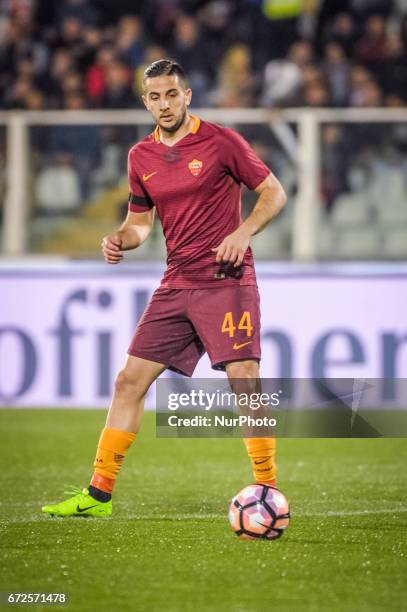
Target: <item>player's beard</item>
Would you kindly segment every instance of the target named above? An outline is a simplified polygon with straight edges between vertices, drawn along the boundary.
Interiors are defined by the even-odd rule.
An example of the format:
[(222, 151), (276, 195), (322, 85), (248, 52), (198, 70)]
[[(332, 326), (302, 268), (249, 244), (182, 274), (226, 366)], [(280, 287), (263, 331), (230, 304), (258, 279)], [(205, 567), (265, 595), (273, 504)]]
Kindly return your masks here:
[(186, 118), (186, 108), (185, 108), (181, 117), (173, 126), (165, 126), (159, 125), (160, 129), (164, 131), (165, 132), (173, 134), (173, 133), (177, 132), (184, 123)]

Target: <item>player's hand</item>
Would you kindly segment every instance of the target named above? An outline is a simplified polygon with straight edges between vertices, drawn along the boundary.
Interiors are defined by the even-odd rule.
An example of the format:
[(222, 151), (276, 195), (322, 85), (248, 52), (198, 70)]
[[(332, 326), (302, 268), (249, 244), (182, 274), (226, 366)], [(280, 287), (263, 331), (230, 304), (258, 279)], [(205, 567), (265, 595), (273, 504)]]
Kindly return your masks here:
[(103, 256), (106, 262), (110, 264), (115, 264), (119, 263), (123, 259), (122, 242), (122, 238), (119, 233), (115, 233), (104, 237), (101, 243), (101, 247)]
[(224, 239), (218, 247), (212, 249), (213, 252), (216, 252), (216, 263), (233, 263), (234, 267), (238, 267), (242, 264), (245, 253), (250, 243), (250, 236), (248, 233), (239, 228), (224, 238)]

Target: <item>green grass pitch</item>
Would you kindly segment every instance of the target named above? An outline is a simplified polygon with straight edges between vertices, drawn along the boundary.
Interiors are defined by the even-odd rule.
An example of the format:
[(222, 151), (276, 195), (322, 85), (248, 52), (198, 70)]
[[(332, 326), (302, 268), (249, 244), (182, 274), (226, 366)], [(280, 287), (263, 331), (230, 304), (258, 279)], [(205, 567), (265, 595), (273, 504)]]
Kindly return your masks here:
[[(61, 500), (66, 484), (87, 485), (95, 448), (105, 415), (102, 411), (68, 410), (4, 410), (0, 412), (1, 503), (0, 507), (1, 591), (68, 592), (71, 602), (61, 610), (78, 611), (254, 612), (279, 611), (335, 611), (407, 610), (407, 439), (346, 440), (296, 439), (278, 441), (279, 485), (291, 502), (292, 520), (286, 535), (276, 542), (240, 541), (229, 529), (227, 515), (229, 499), (241, 488), (253, 480), (242, 442), (236, 439), (156, 439), (154, 414), (147, 414), (139, 438), (126, 459), (115, 491), (113, 516), (108, 519), (72, 518), (55, 520), (40, 513), (41, 504)], [(33, 607), (46, 610), (54, 606)]]

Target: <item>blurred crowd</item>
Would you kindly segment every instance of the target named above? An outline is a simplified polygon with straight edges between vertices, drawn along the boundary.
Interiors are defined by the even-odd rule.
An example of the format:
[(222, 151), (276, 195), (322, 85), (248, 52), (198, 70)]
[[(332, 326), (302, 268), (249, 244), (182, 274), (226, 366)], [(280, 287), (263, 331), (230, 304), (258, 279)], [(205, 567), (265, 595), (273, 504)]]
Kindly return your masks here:
[[(407, 0), (150, 0), (146, 2), (127, 0), (0, 0), (0, 109), (55, 110), (142, 108), (141, 90), (144, 68), (161, 57), (173, 57), (183, 65), (189, 77), (195, 107), (378, 107), (403, 107), (407, 101)], [(56, 218), (83, 213), (87, 204), (126, 181), (126, 160), (128, 148), (147, 133), (142, 126), (98, 126), (90, 124), (30, 126), (30, 197), (34, 217)], [(338, 214), (346, 217), (347, 208), (362, 210), (361, 202), (386, 201), (399, 227), (399, 204), (406, 209), (407, 131), (405, 124), (365, 124), (324, 124), (321, 128), (321, 200), (332, 219)], [(236, 126), (279, 177), (291, 197), (297, 190), (297, 171), (276, 138), (265, 125)], [(0, 124), (0, 197), (5, 189), (5, 130)], [(363, 219), (364, 229), (374, 228), (375, 218), (369, 211)], [(291, 229), (289, 221), (281, 252), (288, 254)], [(248, 211), (253, 203), (250, 193), (244, 193), (244, 205)], [(50, 229), (38, 224), (39, 243)], [(270, 253), (270, 239), (264, 234), (265, 254)], [(283, 237), (281, 226), (275, 239)], [(363, 244), (358, 236), (354, 244)], [(389, 185), (383, 195), (382, 185)]]
[(121, 108), (140, 107), (141, 79), (146, 65), (162, 57), (171, 57), (179, 61), (187, 71), (194, 94), (194, 106), (230, 107), (345, 106), (365, 107), (384, 106), (403, 106), (407, 99), (407, 0), (151, 0), (147, 2), (124, 0), (57, 0), (50, 2), (35, 0), (0, 0), (0, 109), (46, 109)]

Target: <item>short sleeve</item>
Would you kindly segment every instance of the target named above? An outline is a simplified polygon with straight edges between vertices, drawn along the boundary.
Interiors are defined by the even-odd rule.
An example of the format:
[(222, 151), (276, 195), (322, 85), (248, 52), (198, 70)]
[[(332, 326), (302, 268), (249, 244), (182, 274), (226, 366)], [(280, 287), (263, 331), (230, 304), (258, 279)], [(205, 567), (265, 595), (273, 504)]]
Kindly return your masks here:
[(226, 167), (234, 178), (239, 182), (244, 183), (249, 189), (253, 190), (268, 177), (271, 171), (258, 156), (248, 142), (234, 130), (230, 128), (224, 128), (222, 136), (221, 148), (223, 160)]
[(145, 212), (154, 206), (153, 202), (144, 189), (135, 169), (133, 158), (134, 153), (132, 149), (128, 156), (128, 175), (129, 189), (128, 210), (131, 212)]

